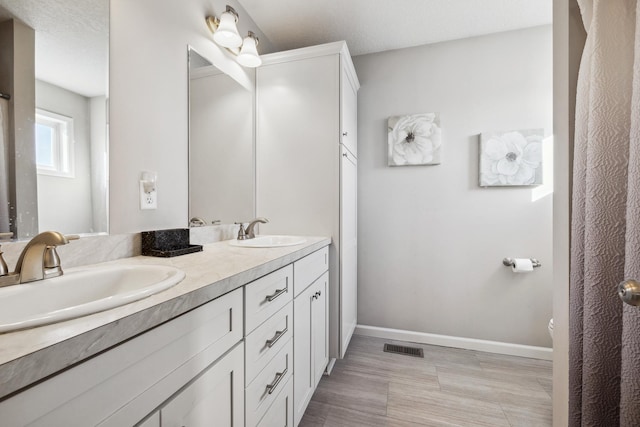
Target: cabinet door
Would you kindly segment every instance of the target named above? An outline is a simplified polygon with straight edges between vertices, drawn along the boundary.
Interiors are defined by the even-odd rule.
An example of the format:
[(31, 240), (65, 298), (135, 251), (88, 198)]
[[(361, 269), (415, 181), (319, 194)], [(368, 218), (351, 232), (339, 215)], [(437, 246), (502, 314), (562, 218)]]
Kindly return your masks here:
[(340, 243), (342, 252), (340, 266), (340, 358), (343, 358), (357, 323), (357, 159), (343, 147), (341, 160), (340, 213)]
[(350, 74), (346, 71), (346, 67), (342, 65), (341, 70), (340, 93), (340, 108), (341, 132), (340, 141), (353, 155), (357, 156), (357, 91), (355, 83)]
[(166, 405), (160, 410), (161, 420), (161, 427), (198, 427), (223, 426), (244, 427), (244, 346), (240, 343), (229, 353), (210, 367), (205, 373), (180, 392)]
[(294, 300), (294, 417), (296, 425), (300, 422), (308, 404), (321, 378), (329, 360), (328, 313), (328, 289), (329, 273), (326, 272)]
[(326, 55), (318, 57), (261, 66), (256, 71), (257, 104), (256, 119), (256, 213), (269, 219), (262, 230), (269, 234), (334, 235), (337, 201), (338, 164), (336, 160), (339, 126), (339, 55)]
[(328, 335), (328, 277), (328, 273), (323, 274), (312, 287), (314, 291), (311, 307), (311, 324), (312, 346), (313, 355), (312, 359), (312, 363), (314, 374), (314, 389), (316, 388), (324, 372), (329, 360)]
[(311, 316), (312, 310), (312, 306), (314, 299), (315, 288), (312, 284), (294, 300), (294, 412), (295, 426), (300, 422), (313, 393), (315, 385), (314, 372), (312, 368), (312, 321)]

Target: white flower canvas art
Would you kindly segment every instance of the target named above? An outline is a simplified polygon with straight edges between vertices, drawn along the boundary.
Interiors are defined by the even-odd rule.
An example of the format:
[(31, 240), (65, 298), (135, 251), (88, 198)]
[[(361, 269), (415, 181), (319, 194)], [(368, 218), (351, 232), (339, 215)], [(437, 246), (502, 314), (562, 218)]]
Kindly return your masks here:
[(530, 130), (500, 131), (482, 133), (480, 139), (480, 164), (479, 185), (484, 187), (491, 186), (526, 186), (542, 184), (542, 143), (544, 136), (544, 129), (528, 129)]
[(438, 112), (400, 116), (393, 116), (388, 119), (388, 166), (419, 165), (435, 165), (441, 163), (441, 137), (440, 120)]

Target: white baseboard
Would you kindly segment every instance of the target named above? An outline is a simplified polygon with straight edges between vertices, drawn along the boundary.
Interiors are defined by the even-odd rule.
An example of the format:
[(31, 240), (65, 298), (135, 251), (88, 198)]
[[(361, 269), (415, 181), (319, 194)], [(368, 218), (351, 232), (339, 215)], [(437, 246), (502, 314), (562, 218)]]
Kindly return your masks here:
[(354, 334), (358, 335), (374, 337), (425, 344), (466, 349), (501, 354), (532, 358), (547, 360), (552, 360), (553, 354), (552, 348), (541, 347), (475, 339), (433, 334), (363, 325), (357, 325)]

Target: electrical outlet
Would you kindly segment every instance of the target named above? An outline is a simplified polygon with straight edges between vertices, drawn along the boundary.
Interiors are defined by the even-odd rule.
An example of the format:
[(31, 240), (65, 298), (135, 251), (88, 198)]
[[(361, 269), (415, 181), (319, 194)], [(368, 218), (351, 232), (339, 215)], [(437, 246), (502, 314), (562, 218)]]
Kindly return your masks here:
[(150, 210), (157, 209), (157, 189), (155, 185), (151, 191), (145, 191), (145, 182), (140, 180), (140, 209), (145, 210)]

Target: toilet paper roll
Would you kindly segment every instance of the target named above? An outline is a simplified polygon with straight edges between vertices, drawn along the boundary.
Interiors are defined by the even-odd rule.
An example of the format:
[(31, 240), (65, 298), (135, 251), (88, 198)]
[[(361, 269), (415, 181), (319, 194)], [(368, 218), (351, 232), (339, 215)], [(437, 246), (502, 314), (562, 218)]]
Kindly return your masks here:
[(512, 267), (512, 271), (515, 273), (525, 273), (533, 271), (534, 268), (531, 259), (527, 259), (515, 258), (514, 263)]

